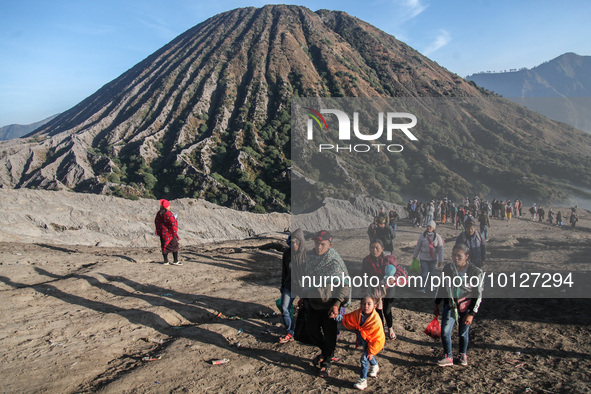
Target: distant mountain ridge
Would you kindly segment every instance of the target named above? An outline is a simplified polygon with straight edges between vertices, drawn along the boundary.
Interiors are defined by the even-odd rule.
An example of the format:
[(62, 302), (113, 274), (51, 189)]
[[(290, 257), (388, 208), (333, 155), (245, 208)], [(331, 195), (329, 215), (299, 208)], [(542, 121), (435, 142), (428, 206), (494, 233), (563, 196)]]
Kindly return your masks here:
[(24, 136), (30, 133), (52, 120), (60, 114), (57, 114), (40, 121), (27, 125), (13, 124), (1, 127), (0, 128), (0, 140), (7, 140), (15, 138), (19, 138)]
[[(86, 99), (24, 138), (0, 143), (0, 183), (3, 187), (63, 190), (139, 198), (198, 198), (229, 207), (257, 212), (290, 210), (292, 175), (299, 171), (313, 181), (304, 185), (318, 203), (326, 197), (348, 200), (361, 194), (397, 203), (405, 196), (432, 198), (445, 195), (453, 199), (494, 191), (509, 196), (531, 196), (538, 201), (563, 199), (591, 186), (591, 136), (528, 111), (453, 74), (394, 37), (344, 12), (324, 10), (314, 12), (301, 6), (269, 5), (260, 8), (248, 7), (221, 13), (191, 28)], [(417, 143), (409, 144), (402, 155), (374, 154), (355, 157), (318, 156), (316, 152), (298, 151), (309, 159), (301, 165), (332, 170), (330, 174), (316, 173), (314, 168), (298, 168), (292, 156), (291, 113), (291, 102), (293, 97), (395, 97), (476, 98), (469, 111), (451, 102), (444, 115), (427, 106), (422, 117), (423, 131)], [(329, 183), (335, 175), (347, 181), (342, 186)], [(461, 118), (469, 120), (467, 124), (455, 124)]]
[[(491, 72), (471, 74), (465, 78), (483, 87), (537, 111), (553, 119), (567, 123), (591, 133), (591, 113), (589, 105), (591, 101), (591, 56), (581, 56), (574, 53), (567, 53), (531, 69), (521, 69), (517, 71), (491, 73)], [(560, 100), (554, 100), (550, 98), (563, 98)]]

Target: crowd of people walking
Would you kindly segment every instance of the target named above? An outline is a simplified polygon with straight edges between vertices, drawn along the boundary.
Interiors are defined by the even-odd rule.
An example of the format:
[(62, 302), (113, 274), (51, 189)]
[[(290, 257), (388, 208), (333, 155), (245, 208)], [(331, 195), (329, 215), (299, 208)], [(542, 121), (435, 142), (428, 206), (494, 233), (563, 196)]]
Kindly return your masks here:
[[(308, 252), (301, 249), (304, 239), (302, 230), (293, 231), (290, 242), (291, 247), (284, 255), (284, 272), (282, 284), (282, 311), (286, 332), (278, 341), (287, 344), (295, 339), (315, 346), (320, 350), (312, 363), (317, 366), (320, 376), (329, 376), (339, 333), (339, 325), (356, 333), (356, 342), (362, 350), (360, 362), (360, 376), (353, 386), (362, 390), (368, 387), (370, 377), (377, 377), (379, 370), (377, 357), (387, 341), (396, 339), (392, 309), (401, 284), (409, 283), (409, 273), (398, 261), (394, 253), (395, 238), (402, 216), (406, 216), (413, 226), (426, 228), (418, 237), (412, 258), (419, 261), (421, 285), (414, 289), (420, 296), (427, 293), (433, 297), (433, 314), (441, 318), (441, 337), (443, 356), (436, 364), (444, 368), (455, 364), (468, 365), (468, 351), (470, 327), (481, 306), (482, 301), (484, 268), (487, 261), (486, 244), (489, 238), (491, 221), (496, 220), (510, 221), (519, 218), (525, 219), (521, 200), (494, 200), (490, 202), (476, 197), (457, 204), (445, 199), (423, 203), (411, 199), (406, 208), (408, 215), (401, 215), (394, 209), (387, 211), (382, 207), (367, 230), (369, 253), (361, 262), (362, 274), (376, 278), (375, 284), (365, 289), (358, 308), (347, 314), (344, 307), (350, 305), (352, 284), (344, 282), (332, 290), (327, 286), (312, 286), (307, 288), (298, 282), (298, 292), (284, 291), (303, 276), (349, 276), (347, 267), (332, 245), (333, 235), (324, 229), (313, 236), (314, 248)], [(446, 224), (459, 231), (451, 248), (451, 261), (444, 262), (445, 243), (436, 228)], [(561, 212), (554, 213), (550, 207), (546, 213), (541, 206), (534, 204), (535, 210), (531, 219), (545, 223), (563, 225)], [(441, 268), (442, 275), (463, 280), (443, 283), (430, 292), (426, 285), (435, 273), (436, 268)], [(452, 331), (457, 324), (459, 338), (459, 350), (454, 360), (452, 347)], [(297, 294), (300, 296), (297, 324), (290, 313), (290, 308)], [(577, 221), (577, 206), (570, 210), (573, 223)], [(298, 334), (298, 323), (304, 322)], [(470, 281), (475, 276), (479, 281)]]
[[(415, 200), (409, 200), (405, 208), (409, 219), (416, 227), (425, 227), (433, 220), (442, 224), (451, 223), (457, 229), (465, 229), (466, 222), (470, 221), (474, 223), (479, 222), (480, 233), (488, 240), (488, 231), (491, 224), (490, 219), (510, 221), (514, 218), (524, 218), (524, 209), (522, 200), (497, 200), (496, 198), (489, 202), (477, 196), (473, 198), (466, 198), (461, 204), (457, 204), (447, 199), (431, 200), (428, 204)], [(556, 214), (549, 206), (547, 212), (543, 206), (533, 203), (528, 210), (531, 215), (531, 220), (561, 227), (565, 225), (565, 217), (559, 210)], [(570, 209), (568, 222), (573, 229), (578, 221), (577, 207), (576, 205)]]
[[(378, 378), (379, 366), (377, 356), (384, 347), (387, 339), (396, 340), (392, 310), (398, 288), (406, 286), (409, 281), (409, 271), (399, 264), (394, 252), (394, 242), (401, 216), (394, 208), (389, 211), (382, 207), (368, 228), (368, 253), (360, 262), (360, 270), (365, 278), (370, 278), (369, 285), (364, 281), (359, 308), (347, 313), (345, 307), (351, 306), (353, 289), (347, 266), (332, 244), (333, 236), (328, 230), (317, 231), (312, 238), (315, 247), (306, 251), (304, 232), (300, 229), (293, 231), (287, 240), (288, 248), (283, 255), (279, 305), (286, 333), (279, 338), (279, 344), (287, 344), (295, 340), (317, 347), (319, 352), (312, 361), (321, 377), (329, 377), (341, 328), (355, 331), (357, 339), (356, 343), (362, 350), (359, 379), (352, 386), (361, 390), (368, 388), (368, 377)], [(488, 201), (475, 197), (457, 205), (446, 198), (424, 204), (411, 199), (406, 207), (408, 219), (413, 226), (426, 228), (418, 237), (412, 256), (417, 261), (421, 280), (414, 290), (420, 295), (428, 293), (427, 285), (435, 273), (436, 268), (441, 268), (442, 275), (451, 278), (448, 282), (443, 281), (429, 291), (433, 298), (433, 315), (441, 318), (441, 339), (444, 356), (437, 362), (437, 366), (468, 365), (468, 348), (470, 327), (482, 303), (484, 267), (487, 261), (486, 244), (489, 238), (491, 219), (511, 221), (515, 218), (523, 218), (522, 200)], [(178, 254), (179, 250), (178, 224), (176, 216), (170, 211), (170, 201), (160, 200), (161, 205), (155, 219), (156, 233), (160, 238), (164, 264), (181, 265)], [(530, 208), (531, 220), (563, 226), (563, 215), (548, 208), (548, 218), (543, 207), (533, 204)], [(451, 250), (451, 262), (444, 262), (445, 242), (436, 228), (446, 223), (459, 231)], [(459, 350), (454, 361), (452, 346), (452, 331), (457, 323), (459, 338)], [(576, 206), (571, 209), (569, 221), (574, 229), (578, 219)], [(334, 280), (327, 282), (315, 278), (342, 278), (336, 286)], [(297, 298), (297, 317), (293, 313), (293, 305)], [(168, 261), (168, 253), (173, 253), (173, 262)]]
[[(352, 385), (360, 391), (368, 387), (368, 378), (378, 376), (379, 368), (377, 356), (384, 346), (387, 339), (396, 340), (392, 310), (397, 288), (405, 285), (409, 276), (407, 270), (398, 263), (391, 247), (386, 251), (386, 245), (392, 245), (394, 231), (387, 229), (395, 223), (386, 222), (390, 215), (378, 215), (368, 230), (369, 240), (369, 252), (361, 262), (361, 271), (365, 277), (374, 278), (363, 290), (359, 308), (347, 313), (344, 307), (351, 304), (352, 283), (344, 281), (337, 286), (311, 282), (306, 285), (304, 277), (328, 277), (332, 278), (349, 277), (348, 268), (332, 244), (333, 236), (329, 231), (323, 230), (316, 233), (312, 238), (315, 247), (305, 252), (303, 233), (301, 229), (294, 230), (289, 239), (289, 249), (283, 254), (283, 271), (281, 287), (281, 310), (286, 332), (278, 341), (283, 344), (297, 340), (317, 347), (319, 352), (312, 361), (321, 377), (329, 377), (339, 334), (339, 325), (356, 333), (356, 342), (362, 350), (359, 379)], [(436, 289), (434, 296), (434, 315), (440, 316), (439, 304), (443, 303), (442, 318), (442, 343), (445, 353), (443, 359), (438, 361), (439, 366), (453, 366), (451, 338), (453, 327), (457, 322), (460, 335), (460, 351), (457, 362), (467, 366), (467, 351), (470, 325), (480, 306), (482, 295), (482, 287), (473, 288), (468, 280), (462, 280), (460, 287), (442, 285)], [(437, 224), (432, 220), (418, 240), (414, 255), (421, 259), (421, 277), (426, 280), (437, 264), (443, 264), (443, 239), (435, 231)], [(444, 266), (443, 270), (451, 277), (482, 276), (482, 270), (470, 261), (472, 250), (477, 250), (481, 257), (485, 252), (476, 245), (468, 246), (472, 239), (471, 232), (459, 236), (452, 252), (452, 261)], [(297, 319), (292, 318), (291, 306), (299, 295)], [(417, 291), (425, 293), (424, 287)]]

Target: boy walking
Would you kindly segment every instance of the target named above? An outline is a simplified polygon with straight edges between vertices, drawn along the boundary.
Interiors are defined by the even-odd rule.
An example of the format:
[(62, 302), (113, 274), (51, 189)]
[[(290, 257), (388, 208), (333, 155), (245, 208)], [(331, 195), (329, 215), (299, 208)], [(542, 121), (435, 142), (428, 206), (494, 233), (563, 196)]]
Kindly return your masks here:
[(354, 385), (355, 389), (364, 390), (367, 386), (367, 376), (376, 377), (379, 370), (378, 362), (375, 356), (383, 349), (385, 342), (385, 335), (383, 329), (383, 324), (380, 317), (376, 311), (377, 299), (370, 297), (366, 297), (361, 300), (361, 305), (359, 309), (343, 316), (342, 324), (345, 328), (356, 331), (357, 337), (357, 345), (363, 345), (363, 353), (361, 359), (361, 372), (360, 377)]

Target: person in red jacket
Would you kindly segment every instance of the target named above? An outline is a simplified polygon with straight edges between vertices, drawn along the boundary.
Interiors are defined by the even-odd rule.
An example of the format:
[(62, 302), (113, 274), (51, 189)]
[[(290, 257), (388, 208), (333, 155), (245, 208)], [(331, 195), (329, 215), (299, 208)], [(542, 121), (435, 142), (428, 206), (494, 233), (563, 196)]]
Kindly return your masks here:
[(356, 331), (357, 337), (357, 345), (363, 345), (363, 354), (361, 358), (361, 366), (362, 368), (360, 377), (354, 385), (354, 387), (360, 390), (367, 388), (367, 376), (376, 377), (379, 370), (378, 362), (375, 356), (382, 350), (385, 344), (385, 336), (381, 319), (376, 311), (377, 299), (370, 297), (366, 297), (361, 300), (361, 304), (359, 309), (347, 314), (342, 317), (342, 323), (345, 328)]
[(180, 239), (178, 235), (178, 223), (176, 217), (170, 210), (170, 202), (164, 199), (160, 199), (160, 209), (156, 215), (155, 221), (156, 233), (160, 238), (164, 261), (164, 265), (169, 265), (168, 256), (169, 252), (173, 254), (173, 265), (182, 265), (178, 258), (179, 244)]

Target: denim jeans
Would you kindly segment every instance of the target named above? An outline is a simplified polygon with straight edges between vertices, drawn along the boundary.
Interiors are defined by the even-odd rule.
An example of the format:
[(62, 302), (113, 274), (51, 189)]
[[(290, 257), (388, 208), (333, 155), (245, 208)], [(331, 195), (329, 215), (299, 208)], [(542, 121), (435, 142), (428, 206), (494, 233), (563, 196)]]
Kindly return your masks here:
[(485, 241), (488, 240), (488, 227), (487, 225), (483, 225), (481, 228), (481, 234)]
[(364, 343), (363, 348), (364, 350), (360, 360), (361, 362), (361, 371), (360, 378), (365, 379), (367, 379), (370, 364), (371, 365), (376, 365), (379, 363), (378, 362), (375, 355), (373, 356), (371, 362), (368, 358), (368, 347), (367, 342), (363, 341)]
[[(441, 328), (441, 336), (444, 352), (448, 357), (452, 357), (452, 343), (451, 338), (452, 332), (455, 322), (449, 305), (445, 304), (443, 308)], [(463, 322), (464, 317), (468, 314), (468, 311), (459, 314), (458, 330), (459, 334), (459, 353), (466, 353), (469, 340), (469, 333), (470, 325), (465, 325)]]
[(432, 260), (420, 260), (421, 271), (422, 283), (422, 290), (423, 288), (424, 290), (427, 285), (427, 281), (430, 276), (432, 276), (435, 270), (436, 265), (436, 261)]
[(288, 334), (294, 336), (295, 323), (295, 319), (293, 319), (291, 315), (291, 311), (294, 299), (291, 296), (291, 291), (288, 289), (284, 289), (281, 296), (281, 308), (283, 320)]
[(396, 236), (397, 224), (395, 223), (391, 225), (388, 226), (392, 229), (392, 233), (394, 239)]

